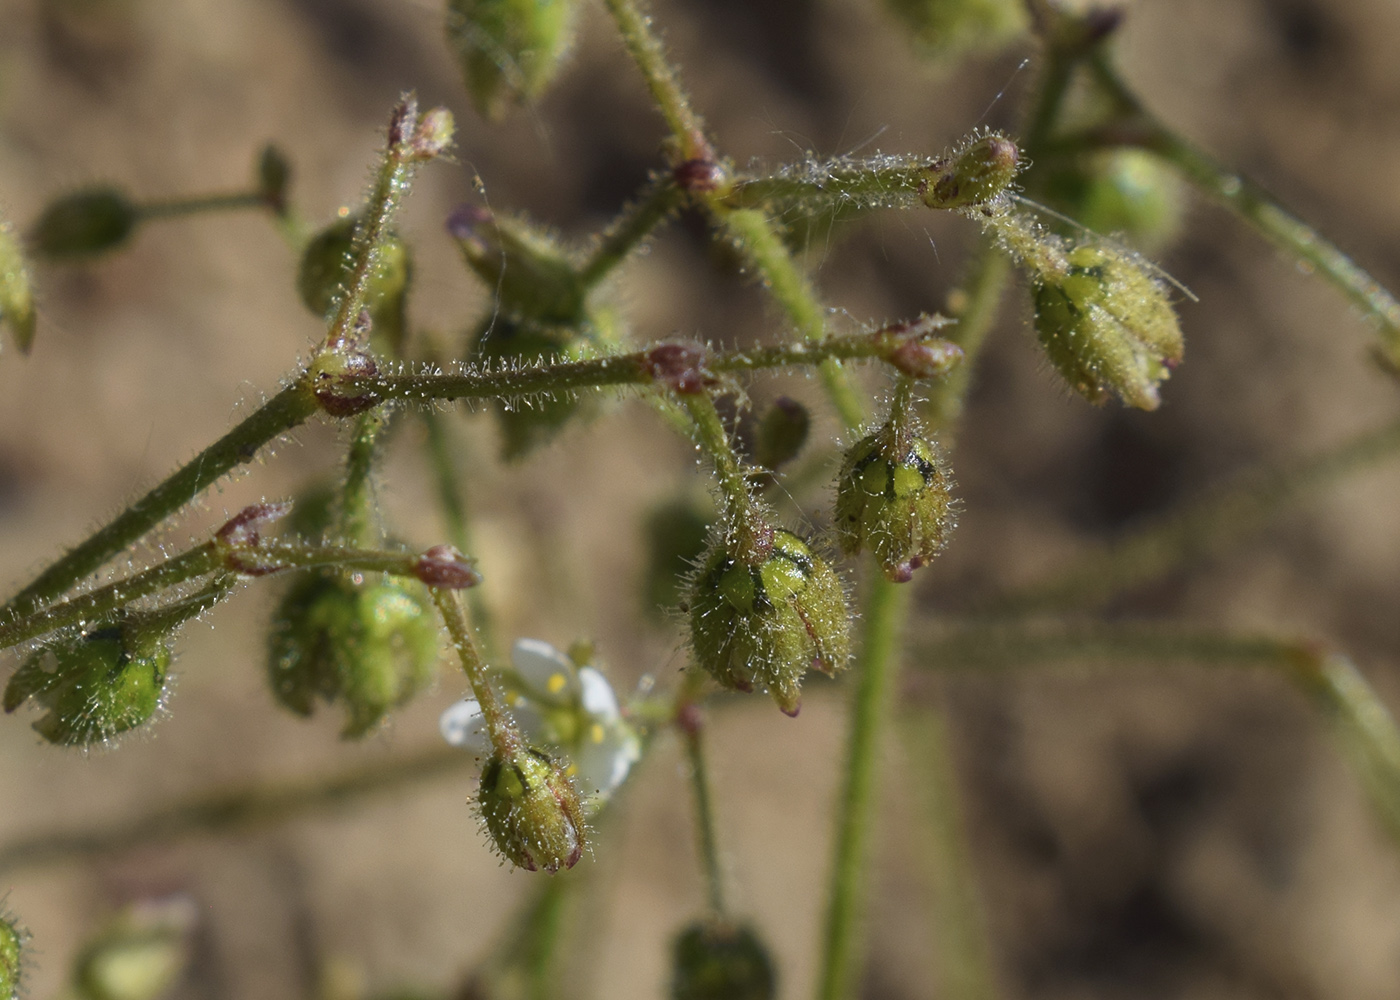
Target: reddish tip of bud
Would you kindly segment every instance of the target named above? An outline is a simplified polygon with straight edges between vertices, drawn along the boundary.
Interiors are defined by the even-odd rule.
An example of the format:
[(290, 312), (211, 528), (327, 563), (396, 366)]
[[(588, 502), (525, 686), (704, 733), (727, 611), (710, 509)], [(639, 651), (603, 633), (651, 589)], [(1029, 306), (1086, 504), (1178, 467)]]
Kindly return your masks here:
[(420, 581), (429, 586), (446, 589), (466, 589), (481, 583), (482, 578), (475, 568), (474, 562), (453, 546), (444, 544), (432, 547), (421, 554), (414, 563), (413, 572)]
[(645, 353), (643, 364), (645, 369), (652, 378), (680, 394), (699, 394), (717, 381), (705, 367), (707, 352), (702, 346), (673, 343), (661, 345)]
[(403, 147), (411, 142), (418, 123), (417, 103), (416, 94), (409, 92), (403, 94), (391, 113), (388, 135), (389, 144), (391, 148)]
[(801, 702), (799, 698), (798, 700), (789, 704), (781, 703), (779, 705), (780, 710), (784, 714), (792, 718), (798, 717), (801, 709)]
[(263, 503), (247, 506), (216, 531), (216, 538), (221, 544), (231, 547), (250, 547), (259, 543), (261, 529), (287, 515), (292, 510), (292, 504), (288, 502)]
[(921, 315), (918, 319), (889, 325), (878, 331), (875, 336), (884, 341), (883, 359), (905, 374), (917, 380), (944, 376), (963, 360), (964, 352), (957, 344), (937, 336), (935, 332), (948, 324), (948, 320), (940, 316)]
[(672, 176), (677, 186), (685, 191), (693, 193), (707, 193), (715, 191), (725, 182), (727, 175), (723, 167), (711, 159), (687, 159), (673, 167)]

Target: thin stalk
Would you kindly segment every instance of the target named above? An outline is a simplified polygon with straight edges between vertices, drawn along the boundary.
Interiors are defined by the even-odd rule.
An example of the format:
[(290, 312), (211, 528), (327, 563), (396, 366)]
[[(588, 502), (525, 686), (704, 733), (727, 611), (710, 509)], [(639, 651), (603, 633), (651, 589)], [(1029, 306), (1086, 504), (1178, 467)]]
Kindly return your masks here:
[[(459, 477), (447, 428), (436, 412), (426, 409), (419, 414), (426, 428), (426, 447), (437, 490), (438, 500), (445, 524), (449, 541), (462, 553), (475, 552), (463, 487)], [(495, 659), (499, 647), (495, 641), (493, 622), (489, 606), (479, 588), (471, 588), (467, 594), (468, 605), (487, 659)]]
[(503, 758), (510, 758), (523, 747), (523, 738), (513, 719), (491, 685), (486, 664), (477, 650), (471, 635), (471, 629), (456, 590), (429, 588), (445, 623), (483, 717), (494, 752)]
[(1151, 626), (1099, 624), (1050, 630), (1023, 626), (969, 626), (950, 633), (926, 637), (915, 647), (916, 663), (938, 670), (1026, 668), (1061, 663), (1081, 664), (1090, 662), (1185, 663), (1231, 667), (1266, 667), (1280, 670), (1320, 710), (1368, 794), (1378, 816), (1391, 836), (1400, 843), (1400, 731), (1387, 708), (1349, 658), (1310, 642), (1266, 636), (1203, 632), (1191, 633)]
[(1377, 325), (1383, 357), (1393, 369), (1400, 369), (1400, 303), (1384, 286), (1308, 223), (1291, 213), (1257, 183), (1223, 165), (1173, 131), (1146, 110), (1102, 54), (1091, 62), (1097, 78), (1131, 118), (1126, 128), (1107, 130), (1117, 144), (1132, 144), (1157, 154), (1179, 169), (1198, 189), (1221, 202), (1265, 237), (1319, 273)]
[(737, 178), (729, 190), (718, 196), (717, 201), (724, 208), (732, 210), (761, 208), (774, 202), (798, 204), (810, 210), (820, 206), (853, 204), (862, 208), (910, 208), (923, 205), (919, 195), (929, 176), (927, 159), (910, 159), (898, 162), (838, 160), (759, 177)]
[(640, 198), (627, 206), (621, 215), (605, 233), (579, 271), (579, 282), (587, 289), (595, 287), (633, 252), (675, 209), (681, 198), (681, 191), (669, 178), (653, 180)]
[(764, 510), (752, 492), (735, 448), (710, 396), (705, 393), (681, 394), (680, 399), (694, 421), (697, 444), (709, 457), (714, 465), (726, 508), (723, 522), (733, 541), (733, 557), (755, 566), (764, 560), (771, 546), (771, 528)]
[(822, 1000), (844, 1000), (853, 996), (859, 967), (861, 931), (865, 906), (864, 888), (871, 832), (876, 818), (880, 739), (885, 731), (898, 664), (898, 651), (909, 604), (909, 590), (888, 580), (876, 569), (868, 574), (862, 624), (862, 640), (858, 666), (858, 684), (852, 701), (845, 774), (838, 804), (838, 820), (817, 995)]
[(1246, 472), (1233, 483), (1148, 524), (1104, 550), (1081, 558), (1061, 573), (990, 599), (977, 608), (979, 615), (1018, 616), (1073, 607), (1086, 608), (1219, 550), (1268, 520), (1287, 505), (1400, 452), (1400, 420), (1357, 436), (1316, 456), (1280, 466), (1266, 466)]
[[(718, 221), (741, 251), (747, 256), (765, 280), (766, 287), (804, 339), (818, 343), (826, 340), (825, 312), (806, 274), (792, 257), (770, 220), (762, 211), (751, 209), (728, 210), (716, 199), (710, 204)], [(838, 359), (829, 357), (820, 364), (821, 377), (828, 395), (847, 427), (858, 428), (866, 418), (863, 402), (850, 384)]]
[(346, 478), (341, 495), (340, 529), (343, 540), (358, 546), (367, 546), (377, 540), (372, 484), (371, 480), (381, 434), (387, 423), (386, 415), (376, 408), (359, 416), (347, 455), (346, 466)]
[(0, 616), (11, 620), (29, 614), (64, 593), (195, 498), (234, 467), (251, 461), (266, 443), (301, 424), (319, 408), (305, 380), (299, 378), (107, 525), (49, 567), (0, 609)]
[(660, 40), (651, 30), (650, 19), (635, 0), (603, 0), (615, 21), (625, 46), (641, 72), (651, 95), (677, 142), (680, 160), (712, 160), (714, 153), (704, 135), (703, 122), (693, 110)]
[(932, 385), (928, 402), (923, 409), (933, 432), (951, 433), (960, 420), (976, 362), (988, 334), (995, 324), (1011, 271), (1010, 260), (989, 240), (985, 240), (965, 287), (966, 305), (954, 325), (948, 328), (947, 337), (964, 351), (964, 361), (952, 370), (946, 379)]
[(388, 761), (378, 761), (329, 774), (284, 782), (246, 785), (199, 796), (110, 824), (53, 829), (16, 839), (0, 847), (0, 873), (87, 858), (112, 856), (136, 849), (148, 850), (192, 838), (244, 832), (349, 807), (367, 798), (411, 784), (430, 780), (479, 766), (479, 762), (458, 748), (435, 746), (430, 749)]
[(689, 765), (694, 800), (697, 835), (710, 909), (715, 916), (722, 917), (727, 913), (724, 885), (719, 853), (713, 802), (704, 745), (704, 717), (698, 704), (691, 703), (678, 709), (678, 717), (682, 720), (679, 726)]
[(137, 206), (137, 214), (142, 221), (186, 216), (211, 212), (268, 207), (267, 199), (258, 191), (206, 195), (144, 202)]
[(946, 716), (941, 703), (900, 714), (899, 726), (923, 801), (928, 850), (919, 852), (930, 877), (935, 942), (941, 986), (933, 995), (961, 1000), (995, 1000), (1000, 995), (983, 921), (976, 878), (964, 828), (961, 801)]

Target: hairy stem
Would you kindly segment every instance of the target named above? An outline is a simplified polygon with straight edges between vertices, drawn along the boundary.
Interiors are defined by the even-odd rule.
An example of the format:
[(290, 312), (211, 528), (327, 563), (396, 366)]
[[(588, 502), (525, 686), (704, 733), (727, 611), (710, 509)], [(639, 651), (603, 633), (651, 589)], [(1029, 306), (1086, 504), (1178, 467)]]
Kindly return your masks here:
[(371, 479), (381, 434), (387, 422), (385, 413), (380, 410), (372, 410), (363, 414), (357, 419), (356, 430), (347, 453), (345, 483), (342, 491), (340, 530), (344, 541), (359, 546), (367, 546), (378, 540), (378, 533), (375, 527), (375, 512)]
[(681, 198), (681, 190), (668, 178), (653, 180), (639, 199), (630, 204), (623, 213), (603, 235), (599, 243), (580, 269), (579, 280), (584, 288), (593, 288), (627, 258), (675, 209)]
[(603, 0), (617, 25), (625, 46), (641, 72), (651, 95), (677, 142), (680, 160), (712, 160), (714, 154), (704, 134), (703, 123), (694, 111), (674, 69), (667, 58), (663, 44), (651, 29), (650, 18), (635, 0)]
[(738, 455), (710, 396), (704, 392), (680, 395), (681, 401), (694, 421), (696, 442), (713, 462), (725, 504), (724, 527), (733, 545), (732, 553), (735, 558), (755, 566), (765, 559), (771, 546), (771, 528), (765, 511), (752, 492)]
[(695, 703), (683, 704), (678, 711), (679, 727), (688, 760), (695, 808), (696, 827), (710, 910), (717, 916), (724, 916), (727, 912), (712, 796), (704, 747), (704, 732), (705, 722), (699, 705)]
[(486, 729), (494, 751), (503, 758), (508, 758), (523, 745), (523, 736), (491, 684), (486, 665), (475, 646), (469, 625), (457, 591), (434, 587), (431, 592), (445, 623), (485, 722)]
[(220, 211), (268, 208), (268, 202), (261, 192), (253, 191), (178, 198), (143, 202), (137, 206), (137, 214), (142, 221), (166, 218), (172, 218)]

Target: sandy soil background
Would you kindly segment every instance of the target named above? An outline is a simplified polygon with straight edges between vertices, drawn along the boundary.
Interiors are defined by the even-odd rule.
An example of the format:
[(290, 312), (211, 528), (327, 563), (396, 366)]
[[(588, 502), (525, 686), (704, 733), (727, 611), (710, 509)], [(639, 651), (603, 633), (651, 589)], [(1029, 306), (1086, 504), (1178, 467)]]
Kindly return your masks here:
[[(1272, 675), (1125, 671), (963, 679), (936, 687), (952, 715), (975, 859), (1007, 997), (1392, 998), (1400, 981), (1400, 865), (1310, 708)], [(459, 114), (459, 164), (425, 169), (402, 224), (418, 255), (414, 321), (454, 343), (485, 303), (440, 228), (479, 179), (491, 205), (522, 209), (580, 238), (604, 222), (656, 164), (661, 126), (601, 12), (590, 5), (570, 68), (539, 106), (497, 127), (473, 116), (441, 39), (441, 10), (426, 0), (0, 0), (0, 211), (23, 226), (61, 191), (110, 180), (145, 198), (241, 186), (262, 143), (276, 140), (295, 164), (294, 200), (314, 221), (358, 200), (387, 110), (404, 87)], [(1393, 417), (1395, 387), (1366, 362), (1366, 327), (1330, 289), (1306, 277), (1217, 209), (1199, 203), (1164, 265), (1201, 299), (1182, 308), (1188, 356), (1155, 415), (1093, 409), (1065, 393), (1036, 354), (1018, 289), (983, 364), (955, 461), (965, 514), (949, 555), (916, 586), (927, 615), (996, 586), (1028, 579), (1252, 462), (1313, 452)], [(32, 357), (0, 356), (0, 581), (14, 588), (271, 393), (314, 343), (319, 326), (295, 298), (292, 255), (263, 218), (241, 215), (151, 225), (124, 254), (90, 266), (40, 269), (41, 327)], [(31, 997), (53, 996), (79, 942), (115, 905), (153, 892), (188, 891), (203, 915), (195, 964), (179, 996), (272, 1000), (305, 996), (321, 962), (349, 955), (377, 989), (411, 982), (446, 990), (483, 954), (531, 882), (489, 855), (466, 803), (475, 781), (465, 770), (335, 814), (256, 833), (0, 874), (0, 892), (35, 934)], [(1125, 73), (1169, 122), (1277, 191), (1391, 286), (1400, 285), (1400, 10), (1384, 0), (1139, 0), (1120, 39)], [(723, 151), (772, 163), (849, 150), (936, 153), (979, 123), (1011, 126), (1030, 75), (1021, 49), (942, 76), (922, 67), (881, 9), (866, 0), (699, 0), (658, 4), (656, 13)], [(491, 602), (505, 636), (594, 637), (623, 685), (682, 667), (677, 633), (640, 615), (641, 519), (653, 503), (700, 484), (688, 449), (636, 403), (622, 403), (523, 465), (501, 468), (488, 419), (457, 420)], [(275, 587), (254, 586), (186, 632), (169, 716), (110, 752), (70, 753), (39, 744), (23, 714), (0, 721), (0, 843), (49, 828), (100, 825), (211, 787), (317, 773), (433, 746), (436, 715), (463, 687), (452, 673), (364, 745), (341, 745), (331, 712), (304, 723), (275, 709), (262, 682), (263, 629)], [(1318, 636), (1348, 649), (1392, 706), (1400, 702), (1400, 472), (1382, 468), (1302, 505), (1225, 555), (1115, 604), (1114, 613)], [(796, 722), (756, 699), (715, 715), (715, 764), (726, 859), (737, 900), (771, 939), (788, 998), (809, 994), (843, 718), (836, 690), (814, 688)], [(590, 968), (570, 996), (655, 997), (665, 988), (667, 937), (703, 906), (679, 756), (665, 738), (597, 851)], [(854, 323), (939, 308), (974, 233), (962, 219), (888, 216), (854, 227), (822, 249), (821, 288)], [(625, 272), (616, 293), (639, 340), (678, 334), (738, 342), (781, 329), (762, 297), (708, 257), (694, 227), (674, 226)], [(905, 761), (890, 748), (864, 996), (895, 999), (933, 996), (918, 817)], [(180, 544), (256, 498), (287, 496), (336, 466), (344, 440), (333, 426), (310, 426), (165, 534)], [(423, 546), (443, 539), (413, 428), (405, 429), (381, 484), (386, 516), (399, 536)], [(791, 381), (754, 390), (816, 398), (809, 384)], [(829, 494), (799, 497), (819, 525)]]

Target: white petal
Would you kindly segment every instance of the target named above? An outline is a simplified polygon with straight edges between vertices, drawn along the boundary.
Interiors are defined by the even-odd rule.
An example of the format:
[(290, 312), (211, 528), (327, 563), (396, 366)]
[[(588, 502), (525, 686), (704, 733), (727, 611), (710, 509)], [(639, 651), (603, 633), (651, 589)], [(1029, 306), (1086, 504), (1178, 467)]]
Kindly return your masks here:
[(580, 789), (587, 795), (597, 795), (600, 799), (605, 798), (625, 780), (632, 766), (640, 757), (640, 742), (630, 728), (622, 724), (607, 726), (595, 724), (586, 732), (572, 756), (577, 770), (576, 778)]
[(620, 717), (619, 705), (611, 686), (601, 672), (591, 667), (583, 667), (578, 670), (578, 676), (581, 689), (581, 703), (584, 710), (597, 721), (608, 723), (615, 721)]
[(522, 681), (529, 689), (526, 693), (541, 700), (557, 704), (565, 704), (572, 701), (577, 695), (577, 671), (571, 660), (548, 643), (531, 639), (518, 639), (512, 649), (511, 660)]
[(484, 716), (476, 699), (466, 698), (453, 704), (444, 711), (440, 718), (440, 731), (444, 739), (451, 745), (461, 747), (475, 753), (486, 753), (491, 747), (486, 733)]

